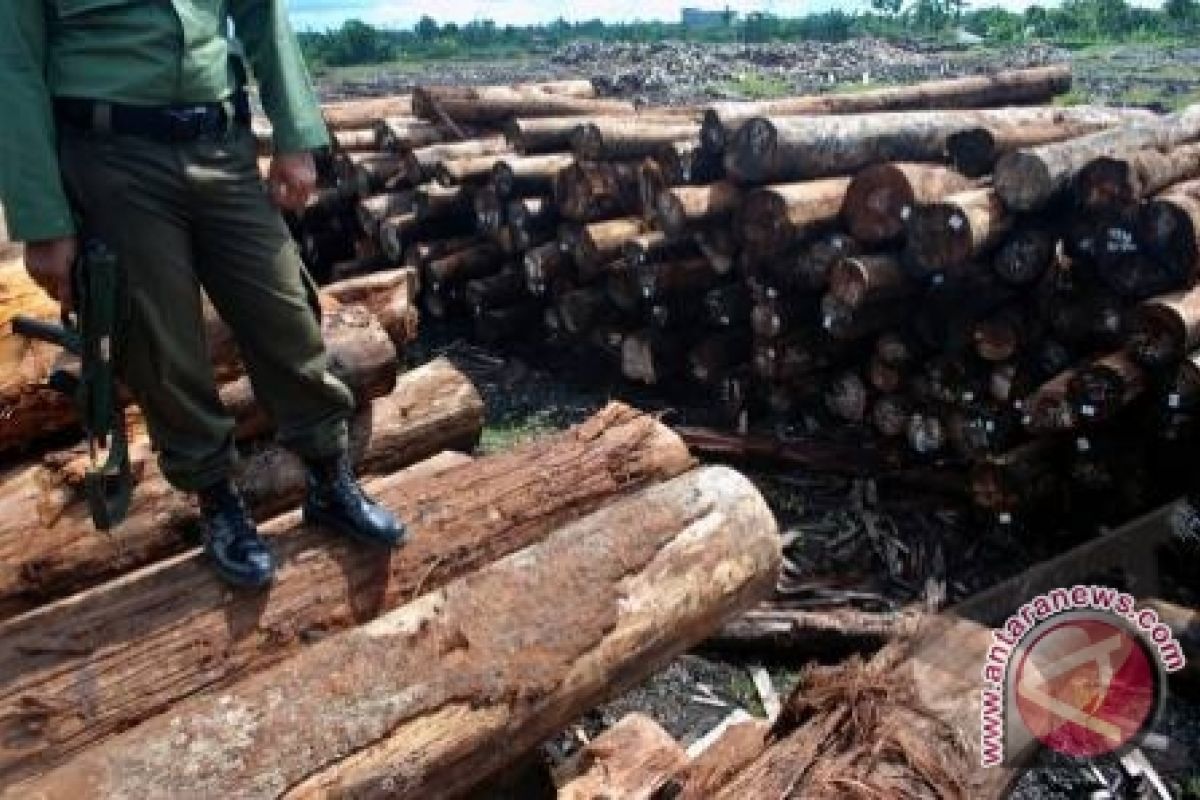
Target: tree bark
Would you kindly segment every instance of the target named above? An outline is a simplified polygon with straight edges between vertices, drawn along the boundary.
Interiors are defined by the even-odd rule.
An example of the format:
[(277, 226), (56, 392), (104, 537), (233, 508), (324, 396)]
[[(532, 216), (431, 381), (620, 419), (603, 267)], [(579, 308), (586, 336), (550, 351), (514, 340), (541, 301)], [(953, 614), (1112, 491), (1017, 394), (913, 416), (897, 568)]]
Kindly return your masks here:
[(378, 320), (391, 339), (398, 353), (403, 354), (406, 347), (417, 339), (419, 318), (414, 304), (419, 290), (419, 272), (408, 266), (380, 271), (358, 277), (345, 279), (329, 285), (322, 291), (343, 305), (361, 305), (367, 308)]
[(1189, 285), (1200, 271), (1200, 180), (1193, 180), (1173, 185), (1139, 208), (1137, 221), (1138, 241), (1155, 261), (1165, 267), (1171, 275), (1182, 283)]
[(636, 237), (646, 232), (647, 224), (640, 217), (627, 217), (593, 223), (583, 227), (577, 243), (573, 250), (574, 260), (581, 273), (581, 279), (586, 281), (588, 275), (595, 275), (597, 270), (604, 265), (621, 256), (627, 243)]
[(436, 178), (443, 186), (452, 187), (464, 186), (476, 188), (490, 181), (494, 170), (503, 158), (502, 154), (485, 155), (464, 157), (444, 160), (439, 163), (436, 170)]
[(1200, 144), (1180, 146), (1166, 151), (1150, 148), (1116, 156), (1098, 158), (1086, 165), (1075, 179), (1075, 194), (1081, 207), (1096, 211), (1106, 210), (1110, 211), (1121, 210), (1174, 184), (1200, 177)]
[(675, 739), (650, 718), (640, 713), (634, 713), (626, 716), (587, 745), (563, 769), (562, 774), (555, 777), (559, 786), (557, 800), (600, 800), (617, 797), (627, 800), (651, 800), (658, 789), (687, 765), (687, 754)]
[(830, 273), (829, 293), (847, 308), (856, 309), (865, 305), (899, 300), (911, 296), (916, 290), (896, 257), (887, 255), (849, 257), (835, 263)]
[(576, 222), (597, 221), (642, 213), (639, 181), (639, 166), (634, 163), (618, 162), (576, 163), (558, 173), (554, 194), (556, 202), (563, 217)]
[(388, 117), (411, 117), (413, 108), (411, 95), (400, 95), (387, 97), (351, 100), (322, 104), (322, 111), (327, 125), (334, 131), (368, 127)]
[[(89, 775), (92, 796), (152, 793), (151, 785), (170, 785), (175, 792), (227, 796), (300, 797), (315, 794), (447, 797), (483, 779), (604, 698), (635, 682), (710, 632), (721, 620), (770, 590), (780, 561), (776, 527), (764, 502), (746, 479), (726, 469), (709, 467), (651, 487), (574, 522), (544, 520), (544, 529), (519, 552), (475, 548), (477, 572), (463, 577), (451, 567), (410, 588), (422, 596), (364, 626), (318, 644), (221, 692), (222, 699), (197, 697), (82, 755), (29, 786), (51, 797), (80, 789), (80, 775)], [(149, 747), (169, 728), (212, 755), (202, 767), (175, 749)], [(232, 707), (260, 734), (249, 738), (236, 726), (212, 724)], [(475, 534), (497, 528), (496, 517), (476, 508)], [(451, 553), (443, 540), (452, 530), (426, 536), (434, 552)], [(419, 481), (409, 481), (409, 491), (428, 492)], [(412, 595), (402, 594), (380, 610), (392, 608)], [(505, 607), (503, 622), (485, 610)], [(481, 467), (468, 465), (449, 472), (475, 471)]]
[(590, 81), (582, 78), (534, 83), (481, 86), (424, 86), (415, 88), (412, 99), (413, 112), (420, 118), (438, 122), (444, 114), (460, 122), (494, 122), (522, 114), (516, 111), (505, 110), (512, 106), (530, 105), (538, 109), (523, 116), (558, 116), (564, 114), (589, 112), (553, 111), (558, 103), (568, 104), (562, 108), (569, 108), (570, 101), (586, 101), (596, 98), (596, 92)]
[(844, 796), (850, 783), (861, 796), (923, 798), (995, 797), (1011, 777), (1005, 769), (979, 769), (978, 733), (980, 716), (979, 671), (992, 641), (990, 628), (972, 621), (948, 616), (937, 620), (919, 638), (883, 652), (866, 665), (857, 659), (838, 667), (808, 669), (772, 733), (775, 741), (762, 756), (713, 796), (717, 800), (794, 796), (832, 798)]
[(974, 76), (871, 90), (795, 97), (768, 101), (723, 103), (712, 106), (705, 114), (702, 138), (705, 147), (713, 152), (722, 152), (747, 120), (761, 116), (788, 116), (908, 111), (916, 109), (966, 109), (1044, 103), (1069, 89), (1071, 81), (1070, 69), (1065, 64), (1048, 67), (997, 73), (992, 76)]
[(914, 209), (907, 225), (906, 254), (908, 263), (920, 273), (959, 270), (979, 259), (998, 246), (1013, 227), (1014, 218), (1006, 209), (996, 191), (990, 188), (979, 188), (948, 196), (942, 201), (919, 206)]
[[(0, 322), (0, 361), (9, 377), (0, 381), (0, 408), (6, 416), (0, 430), (0, 452), (18, 451), (52, 435), (75, 429), (79, 421), (71, 400), (46, 386), (47, 377), (62, 357), (59, 348), (45, 343), (28, 341), (11, 333), (11, 318), (20, 314), (46, 319), (57, 318), (57, 305), (20, 270), (0, 270)], [(411, 340), (412, 310), (407, 301), (407, 276), (395, 275), (388, 281), (380, 281), (345, 295), (381, 313), (378, 324), (365, 313), (338, 316), (337, 288), (324, 288), (321, 301), (327, 311), (322, 325), (336, 373), (369, 394), (394, 378), (395, 348), (377, 333), (384, 332), (405, 344)], [(245, 378), (232, 333), (213, 312), (206, 316), (206, 334), (217, 380), (224, 386), (223, 394), (231, 401), (241, 432), (261, 431), (263, 421)], [(242, 387), (229, 386), (242, 380)]]
[(549, 195), (553, 190), (558, 173), (574, 164), (575, 160), (573, 155), (556, 153), (537, 156), (505, 156), (494, 166), (492, 178), (497, 195), (502, 199), (518, 197)]
[(1087, 120), (1077, 121), (1068, 120), (1037, 122), (1015, 127), (973, 127), (951, 134), (947, 139), (947, 152), (950, 163), (963, 174), (972, 177), (982, 177), (990, 174), (1001, 157), (1017, 150), (1069, 140), (1101, 131), (1118, 124), (1119, 120), (1115, 118), (1092, 121)]
[(436, 124), (408, 116), (390, 116), (377, 121), (375, 129), (377, 142), (380, 149), (395, 153), (402, 153), (413, 149), (443, 142), (447, 138), (445, 132)]
[[(0, 500), (0, 600), (55, 598), (183, 550), (198, 518), (190, 498), (169, 488), (149, 454), (149, 442), (141, 435), (133, 443), (138, 480), (129, 517), (111, 536), (95, 533), (82, 498), (82, 466), (88, 462), (83, 448), (48, 454), (40, 461), (15, 467), (5, 472)], [(480, 435), (483, 413), (482, 403), (469, 381), (446, 362), (438, 361), (402, 376), (392, 393), (375, 400), (352, 423), (352, 456), (363, 474), (384, 474), (448, 448), (470, 448)], [(300, 499), (304, 484), (299, 465), (278, 446), (262, 445), (244, 460), (238, 478), (253, 514), (260, 520), (281, 512)], [(38, 536), (30, 536), (31, 527), (38, 528)]]
[(868, 246), (889, 242), (903, 236), (906, 221), (916, 205), (939, 201), (950, 195), (972, 188), (975, 182), (963, 175), (947, 167), (930, 164), (896, 163), (875, 165), (859, 172), (851, 182), (847, 191), (842, 213), (847, 232), (857, 240)]
[[(277, 582), (266, 597), (227, 591), (196, 551), (7, 622), (0, 630), (0, 659), (11, 659), (1, 673), (0, 705), (9, 707), (1, 773), (8, 778), (40, 771), (202, 689), (232, 683), (293, 653), (311, 633), (334, 632), (373, 618), (506, 555), (540, 541), (558, 526), (611, 502), (618, 495), (688, 470), (692, 459), (678, 439), (653, 419), (616, 404), (576, 429), (498, 456), (422, 474), (392, 476), (370, 484), (371, 494), (413, 525), (413, 540), (389, 559), (302, 525), (295, 514), (280, 517), (266, 527), (281, 565)], [(95, 669), (109, 676), (94, 695), (82, 699), (70, 688), (83, 673)], [(437, 420), (423, 419), (416, 425), (427, 436), (439, 436)], [(38, 642), (80, 642), (73, 648), (46, 648)], [(19, 707), (43, 709), (33, 716), (15, 712)]]
[(834, 221), (840, 214), (850, 182), (849, 178), (830, 178), (769, 187), (753, 191), (745, 195), (740, 214), (740, 230), (745, 241), (764, 252), (778, 252), (787, 248), (805, 234), (820, 226)]
[(1132, 313), (1129, 323), (1129, 350), (1134, 359), (1144, 367), (1153, 368), (1169, 367), (1177, 364), (1200, 345), (1200, 288), (1194, 288), (1150, 299), (1140, 304)]
[(571, 147), (577, 159), (590, 161), (642, 159), (653, 156), (660, 147), (676, 142), (698, 140), (701, 125), (685, 121), (667, 122), (654, 122), (637, 119), (612, 118), (589, 121), (578, 126), (571, 134)]
[(657, 224), (670, 237), (682, 237), (690, 227), (700, 225), (718, 225), (730, 218), (741, 202), (741, 191), (732, 183), (722, 181), (705, 186), (666, 188), (656, 196), (653, 210)]
[(726, 726), (718, 737), (671, 778), (663, 789), (654, 795), (653, 800), (709, 800), (718, 789), (727, 783), (759, 757), (769, 744), (768, 736), (771, 726), (764, 720), (752, 718)]
[(945, 158), (948, 137), (969, 128), (1017, 129), (1024, 125), (1066, 120), (1095, 118), (1098, 114), (1111, 119), (1111, 112), (1089, 108), (1032, 107), (971, 111), (917, 111), (821, 117), (755, 117), (741, 126), (726, 152), (725, 165), (730, 177), (740, 182), (754, 184), (783, 182), (849, 174), (872, 164), (891, 162), (943, 162)]
[(995, 166), (994, 183), (1005, 204), (1017, 211), (1034, 211), (1046, 205), (1057, 195), (1066, 190), (1082, 169), (1095, 159), (1105, 157), (1127, 157), (1146, 148), (1170, 149), (1200, 138), (1200, 107), (1191, 107), (1179, 113), (1153, 121), (1136, 122), (1071, 140), (1015, 151), (1001, 158)]
[(494, 136), (463, 141), (435, 144), (411, 150), (405, 157), (402, 173), (404, 179), (415, 187), (436, 178), (439, 166), (444, 162), (454, 159), (503, 154), (509, 152), (509, 146), (504, 138)]
[(376, 132), (373, 127), (362, 127), (364, 128), (346, 129), (333, 132), (332, 143), (334, 150), (344, 152), (373, 152), (379, 149)]
[(355, 211), (359, 223), (363, 230), (369, 237), (378, 238), (380, 223), (385, 219), (394, 215), (410, 213), (415, 210), (414, 204), (415, 196), (412, 191), (398, 191), (365, 197), (358, 201)]

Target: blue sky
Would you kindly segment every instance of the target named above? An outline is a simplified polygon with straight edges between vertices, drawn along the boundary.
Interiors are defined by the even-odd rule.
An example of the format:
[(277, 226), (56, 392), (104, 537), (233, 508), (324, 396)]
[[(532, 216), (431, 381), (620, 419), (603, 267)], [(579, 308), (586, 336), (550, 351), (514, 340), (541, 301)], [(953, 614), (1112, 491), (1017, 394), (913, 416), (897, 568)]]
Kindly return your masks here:
[(683, 5), (721, 9), (728, 6), (740, 12), (769, 11), (782, 15), (795, 15), (826, 10), (833, 7), (851, 8), (866, 5), (866, 0), (811, 0), (799, 3), (784, 0), (731, 0), (727, 2), (662, 0), (593, 0), (571, 3), (554, 0), (288, 0), (295, 26), (302, 29), (322, 29), (339, 26), (345, 19), (356, 18), (381, 26), (409, 27), (425, 13), (442, 22), (466, 23), (474, 19), (492, 19), (501, 24), (530, 24), (552, 20), (560, 16), (572, 20), (601, 18), (609, 21), (643, 19), (677, 20)]

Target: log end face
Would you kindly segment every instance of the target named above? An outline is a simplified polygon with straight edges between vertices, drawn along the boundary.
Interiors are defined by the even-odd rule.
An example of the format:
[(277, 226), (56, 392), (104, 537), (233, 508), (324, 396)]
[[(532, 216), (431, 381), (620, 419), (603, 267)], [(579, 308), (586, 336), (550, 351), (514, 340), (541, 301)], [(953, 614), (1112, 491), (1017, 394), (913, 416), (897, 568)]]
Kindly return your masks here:
[(1015, 151), (1004, 156), (995, 164), (994, 181), (995, 189), (1006, 206), (1015, 211), (1029, 212), (1038, 210), (1052, 199), (1055, 189), (1054, 180), (1045, 161), (1033, 153), (1026, 151)]

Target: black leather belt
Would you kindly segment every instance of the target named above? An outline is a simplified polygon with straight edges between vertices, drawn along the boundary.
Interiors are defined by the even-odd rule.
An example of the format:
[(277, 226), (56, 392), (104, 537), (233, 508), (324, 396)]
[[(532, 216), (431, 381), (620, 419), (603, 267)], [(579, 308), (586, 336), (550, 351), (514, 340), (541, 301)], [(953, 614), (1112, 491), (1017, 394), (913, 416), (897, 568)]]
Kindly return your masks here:
[(248, 98), (244, 92), (237, 92), (225, 102), (185, 105), (161, 106), (139, 106), (76, 98), (55, 98), (56, 116), (59, 122), (75, 129), (104, 134), (132, 135), (170, 143), (183, 143), (205, 139), (222, 139), (234, 124), (249, 125), (250, 111)]

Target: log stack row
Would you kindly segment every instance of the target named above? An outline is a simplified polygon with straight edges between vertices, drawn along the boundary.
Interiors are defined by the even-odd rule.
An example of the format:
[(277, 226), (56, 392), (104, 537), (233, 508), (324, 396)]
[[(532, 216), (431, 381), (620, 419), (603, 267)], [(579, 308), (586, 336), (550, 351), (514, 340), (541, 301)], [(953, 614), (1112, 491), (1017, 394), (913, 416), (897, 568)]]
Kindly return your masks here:
[(677, 394), (709, 396), (730, 423), (808, 417), (857, 427), (906, 460), (947, 461), (971, 468), (971, 491), (978, 504), (1006, 522), (1050, 499), (1059, 509), (1067, 487), (1081, 508), (1097, 497), (1126, 514), (1168, 484), (1153, 480), (1155, 448), (1124, 448), (1132, 429), (1139, 441), (1186, 442), (1200, 398), (1196, 300), (1191, 295), (1197, 262), (1197, 114), (1044, 105), (1070, 84), (1066, 69), (1050, 67), (857, 94), (697, 108), (634, 109), (589, 97), (557, 98), (555, 85), (479, 89), (472, 104), (459, 105), (462, 89), (418, 89), (414, 113), (443, 137), (436, 145), (403, 139), (416, 122), (377, 122), (376, 146), (390, 142), (390, 152), (339, 155), (342, 165), (389, 163), (385, 190), (353, 201), (361, 258), (334, 267), (347, 274), (401, 261), (422, 271), (422, 310), (433, 317), (468, 316), (481, 341), (533, 341), (580, 350), (589, 369), (608, 362), (630, 379)]
[[(294, 511), (262, 524), (280, 563), (276, 583), (262, 594), (231, 591), (216, 578), (198, 550), (189, 549), (89, 583), (91, 587), (0, 621), (0, 796), (60, 798), (155, 797), (166, 784), (179, 796), (270, 798), (323, 796), (454, 797), (518, 758), (602, 701), (638, 682), (771, 591), (781, 562), (779, 533), (764, 500), (745, 478), (726, 468), (697, 468), (682, 441), (653, 417), (613, 404), (576, 429), (488, 458), (446, 453), (366, 483), (368, 492), (411, 524), (412, 540), (393, 554), (365, 548), (305, 525)], [(426, 427), (427, 440), (454, 426), (450, 419), (407, 420), (397, 409), (392, 426)], [(167, 528), (182, 513), (160, 513), (159, 531), (135, 530), (131, 544), (173, 535)], [(290, 467), (277, 458), (259, 481), (287, 484)], [(112, 544), (78, 542), (76, 547), (117, 550), (121, 529)], [(23, 557), (9, 550), (6, 566)]]

